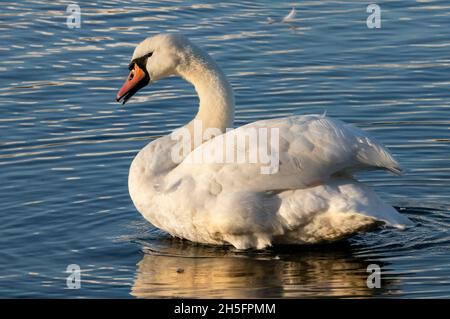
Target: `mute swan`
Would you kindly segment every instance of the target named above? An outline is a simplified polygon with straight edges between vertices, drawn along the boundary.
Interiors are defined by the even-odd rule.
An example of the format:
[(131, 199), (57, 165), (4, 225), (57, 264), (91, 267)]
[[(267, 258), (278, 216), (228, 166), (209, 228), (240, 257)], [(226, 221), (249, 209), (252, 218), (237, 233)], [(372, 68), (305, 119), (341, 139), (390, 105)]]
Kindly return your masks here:
[[(262, 249), (273, 244), (310, 244), (336, 241), (381, 223), (402, 229), (412, 222), (385, 203), (369, 188), (353, 178), (352, 173), (366, 169), (385, 169), (397, 174), (401, 172), (398, 164), (385, 148), (361, 130), (337, 120), (321, 115), (294, 116), (254, 122), (230, 131), (225, 130), (232, 127), (234, 118), (234, 98), (232, 89), (223, 72), (208, 54), (180, 34), (160, 34), (146, 39), (135, 48), (129, 67), (131, 73), (115, 98), (124, 103), (140, 89), (153, 82), (171, 75), (177, 75), (194, 85), (199, 97), (199, 109), (194, 119), (185, 126), (178, 129), (173, 133), (187, 132), (194, 135), (196, 122), (201, 122), (202, 132), (213, 128), (222, 136), (202, 137), (199, 144), (189, 143), (187, 153), (179, 160), (174, 160), (174, 149), (180, 144), (173, 134), (161, 137), (151, 142), (140, 151), (132, 162), (129, 173), (129, 193), (136, 208), (150, 223), (174, 236), (201, 243), (226, 245), (230, 244), (239, 249), (255, 248)], [(243, 137), (256, 128), (278, 129), (278, 139), (268, 142), (270, 147), (278, 146), (276, 162), (278, 167), (270, 173), (262, 173), (263, 162), (196, 162), (193, 158), (202, 152), (219, 152), (221, 147), (220, 137), (232, 136)]]

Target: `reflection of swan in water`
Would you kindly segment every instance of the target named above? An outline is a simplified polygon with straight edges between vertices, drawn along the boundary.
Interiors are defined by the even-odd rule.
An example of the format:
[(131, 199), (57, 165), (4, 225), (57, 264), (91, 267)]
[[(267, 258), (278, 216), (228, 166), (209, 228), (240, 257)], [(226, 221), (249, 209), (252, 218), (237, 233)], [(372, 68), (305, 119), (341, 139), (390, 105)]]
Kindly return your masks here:
[(367, 288), (366, 280), (368, 275), (366, 271), (368, 264), (376, 263), (382, 267), (382, 262), (370, 261), (352, 256), (349, 245), (343, 244), (316, 249), (310, 248), (298, 248), (293, 255), (292, 247), (287, 250), (281, 249), (261, 252), (241, 252), (225, 248), (195, 245), (185, 241), (169, 240), (171, 244), (156, 251), (147, 250), (138, 266), (137, 275), (131, 293), (134, 296), (142, 298), (162, 297), (237, 298), (286, 297), (318, 297), (322, 296), (367, 297), (385, 293), (392, 285), (392, 281), (383, 280), (380, 290)]

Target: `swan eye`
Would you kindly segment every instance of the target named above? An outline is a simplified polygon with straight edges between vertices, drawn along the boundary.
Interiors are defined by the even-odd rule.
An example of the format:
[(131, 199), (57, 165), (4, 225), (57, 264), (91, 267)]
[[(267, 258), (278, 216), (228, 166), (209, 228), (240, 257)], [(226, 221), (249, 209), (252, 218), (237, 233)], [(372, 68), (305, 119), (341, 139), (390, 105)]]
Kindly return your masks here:
[(140, 68), (145, 69), (145, 64), (147, 63), (147, 59), (152, 56), (153, 52), (151, 52), (139, 58), (134, 59), (129, 65), (129, 69), (130, 71), (134, 68), (134, 64), (137, 64)]

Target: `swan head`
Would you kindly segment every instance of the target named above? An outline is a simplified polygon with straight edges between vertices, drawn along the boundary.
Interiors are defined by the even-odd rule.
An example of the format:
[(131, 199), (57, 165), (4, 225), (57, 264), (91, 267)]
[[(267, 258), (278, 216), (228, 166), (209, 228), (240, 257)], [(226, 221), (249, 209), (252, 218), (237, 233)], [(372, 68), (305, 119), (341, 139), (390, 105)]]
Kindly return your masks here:
[(160, 34), (155, 36), (149, 37), (142, 41), (135, 49), (129, 67), (130, 72), (128, 77), (122, 87), (117, 94), (116, 100), (124, 104), (139, 90), (149, 84), (157, 80), (173, 75), (178, 74), (177, 69), (181, 63), (185, 61), (190, 52), (195, 49), (190, 41), (184, 36), (180, 34)]

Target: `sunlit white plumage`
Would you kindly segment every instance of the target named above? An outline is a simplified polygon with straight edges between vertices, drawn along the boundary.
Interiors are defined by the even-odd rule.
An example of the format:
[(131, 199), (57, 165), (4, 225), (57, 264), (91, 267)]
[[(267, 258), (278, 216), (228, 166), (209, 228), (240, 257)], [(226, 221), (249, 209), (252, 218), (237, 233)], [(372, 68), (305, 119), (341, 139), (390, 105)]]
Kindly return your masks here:
[[(196, 148), (180, 163), (173, 162), (171, 152), (177, 141), (168, 135), (153, 141), (141, 150), (132, 162), (129, 175), (129, 191), (135, 206), (144, 217), (157, 227), (175, 236), (202, 243), (217, 244), (230, 244), (240, 249), (253, 248), (259, 249), (275, 244), (308, 244), (334, 241), (366, 229), (378, 223), (383, 223), (400, 228), (410, 224), (409, 220), (379, 198), (371, 189), (352, 178), (354, 172), (366, 169), (384, 169), (397, 173), (401, 172), (398, 164), (384, 147), (362, 131), (348, 124), (320, 115), (305, 115), (259, 121), (245, 125), (225, 134), (246, 134), (247, 130), (257, 127), (279, 128), (279, 170), (274, 174), (261, 174), (260, 164), (242, 163), (193, 163), (189, 159), (197, 152), (211, 151), (220, 146), (217, 138), (213, 138)], [(194, 119), (203, 122), (203, 128), (217, 128), (224, 132), (226, 128), (232, 126), (234, 115), (234, 99), (232, 90), (225, 76), (210, 56), (181, 35), (165, 34), (146, 39), (135, 49), (133, 60), (152, 52), (145, 65), (152, 81), (170, 75), (179, 75), (194, 85), (199, 97), (199, 110)], [(181, 129), (193, 130), (193, 121)]]

